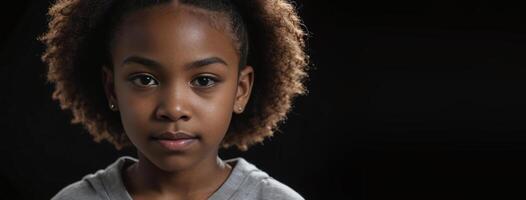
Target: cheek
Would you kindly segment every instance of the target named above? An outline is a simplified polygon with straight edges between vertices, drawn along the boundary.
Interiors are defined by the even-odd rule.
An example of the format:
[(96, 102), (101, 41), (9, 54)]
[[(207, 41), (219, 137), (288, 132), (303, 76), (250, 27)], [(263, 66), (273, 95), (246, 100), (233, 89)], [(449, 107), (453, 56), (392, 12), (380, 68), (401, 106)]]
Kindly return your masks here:
[(151, 114), (151, 102), (155, 102), (149, 97), (145, 97), (139, 96), (135, 93), (130, 88), (123, 84), (116, 84), (116, 91), (119, 104), (119, 110), (124, 128), (126, 132), (130, 137), (135, 137), (132, 135), (136, 135), (136, 132), (143, 132), (145, 127), (148, 127), (147, 122)]
[[(231, 115), (231, 111), (233, 102), (233, 98), (225, 94), (221, 95), (218, 95), (212, 99), (204, 99), (201, 101), (196, 101), (194, 106), (199, 112), (202, 117), (209, 118), (220, 118), (218, 117), (224, 118)], [(221, 120), (218, 119), (214, 121), (223, 121), (225, 120)]]
[(145, 127), (145, 125), (149, 118), (151, 114), (147, 99), (130, 97), (118, 102), (122, 103), (121, 113), (121, 117), (125, 126), (129, 126), (135, 128)]
[(230, 89), (216, 92), (219, 92), (211, 98), (207, 99), (202, 97), (201, 101), (196, 101), (193, 106), (197, 112), (195, 116), (200, 123), (203, 124), (204, 132), (208, 132), (221, 137), (225, 134), (228, 129), (232, 115), (234, 99), (235, 92), (234, 94)]
[(202, 101), (196, 101), (195, 106), (193, 106), (197, 108), (206, 115), (223, 116), (225, 116), (229, 114), (228, 110), (232, 107), (231, 105), (233, 101), (233, 98), (231, 98), (226, 95), (218, 95), (212, 99), (205, 99)]

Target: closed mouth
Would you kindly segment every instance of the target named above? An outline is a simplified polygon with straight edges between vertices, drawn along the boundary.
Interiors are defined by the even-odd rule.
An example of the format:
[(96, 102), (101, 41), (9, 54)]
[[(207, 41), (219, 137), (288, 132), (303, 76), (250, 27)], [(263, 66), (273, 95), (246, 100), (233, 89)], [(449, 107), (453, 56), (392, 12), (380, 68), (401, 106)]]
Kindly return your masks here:
[(175, 132), (169, 131), (167, 131), (160, 134), (152, 136), (151, 138), (157, 140), (181, 140), (194, 139), (198, 139), (198, 136), (195, 135), (187, 132), (179, 131)]
[(152, 136), (152, 141), (153, 141), (157, 144), (159, 144), (162, 148), (171, 152), (182, 152), (187, 150), (192, 147), (196, 143), (199, 138), (199, 136), (185, 132), (179, 131), (177, 132), (164, 132), (160, 134)]

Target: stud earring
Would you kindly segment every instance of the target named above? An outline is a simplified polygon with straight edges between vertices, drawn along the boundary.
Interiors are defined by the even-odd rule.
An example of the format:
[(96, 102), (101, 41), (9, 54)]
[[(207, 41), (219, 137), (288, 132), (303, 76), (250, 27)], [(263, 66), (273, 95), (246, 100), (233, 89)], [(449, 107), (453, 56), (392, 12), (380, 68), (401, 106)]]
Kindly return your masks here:
[(114, 111), (116, 107), (112, 102), (110, 105), (110, 109)]
[(238, 112), (242, 112), (243, 110), (244, 109), (240, 106), (237, 108)]

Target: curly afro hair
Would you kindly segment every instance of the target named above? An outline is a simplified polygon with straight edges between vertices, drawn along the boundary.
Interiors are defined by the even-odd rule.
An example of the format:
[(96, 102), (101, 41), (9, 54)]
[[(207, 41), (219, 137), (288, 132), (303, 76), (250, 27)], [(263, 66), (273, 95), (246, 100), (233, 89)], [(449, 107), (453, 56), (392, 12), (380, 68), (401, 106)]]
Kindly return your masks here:
[[(305, 52), (305, 41), (306, 33), (293, 5), (286, 0), (179, 0), (179, 3), (225, 14), (230, 20), (231, 28), (241, 55), (240, 66), (246, 63), (254, 68), (255, 73), (253, 89), (245, 111), (241, 114), (233, 116), (228, 130), (221, 144), (224, 148), (235, 146), (244, 151), (254, 144), (259, 143), (279, 130), (278, 125), (285, 120), (294, 98), (298, 95), (307, 94), (304, 81), (307, 79), (308, 57)], [(127, 14), (140, 9), (172, 1), (152, 0), (57, 0), (49, 10), (49, 30), (37, 39), (43, 42), (47, 47), (41, 58), (48, 65), (47, 80), (55, 85), (52, 98), (59, 101), (62, 110), (70, 109), (73, 115), (72, 124), (82, 124), (97, 142), (105, 140), (111, 143), (119, 150), (131, 144), (124, 130), (119, 114), (110, 110), (107, 105), (107, 100), (103, 89), (101, 73), (102, 66), (110, 64), (109, 50), (112, 40), (112, 34), (118, 24)]]

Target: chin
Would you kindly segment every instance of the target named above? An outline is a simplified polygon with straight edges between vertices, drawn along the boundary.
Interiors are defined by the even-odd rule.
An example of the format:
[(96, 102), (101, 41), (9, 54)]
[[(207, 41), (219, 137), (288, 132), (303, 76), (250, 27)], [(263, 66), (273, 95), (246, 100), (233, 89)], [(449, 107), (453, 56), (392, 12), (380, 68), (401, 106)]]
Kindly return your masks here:
[(150, 163), (154, 165), (161, 170), (168, 172), (172, 172), (181, 171), (194, 168), (201, 162), (205, 160), (207, 153), (204, 153), (194, 148), (187, 149), (183, 151), (167, 151), (164, 149), (159, 149), (157, 145), (151, 146), (146, 146), (142, 146), (149, 149), (143, 152), (140, 152), (144, 158), (149, 160)]
[(200, 161), (195, 158), (195, 156), (191, 156), (190, 154), (177, 154), (171, 153), (173, 154), (163, 154), (159, 155), (159, 154), (149, 158), (150, 162), (156, 166), (161, 170), (165, 171), (166, 172), (172, 172), (181, 171), (187, 169), (192, 168)]

